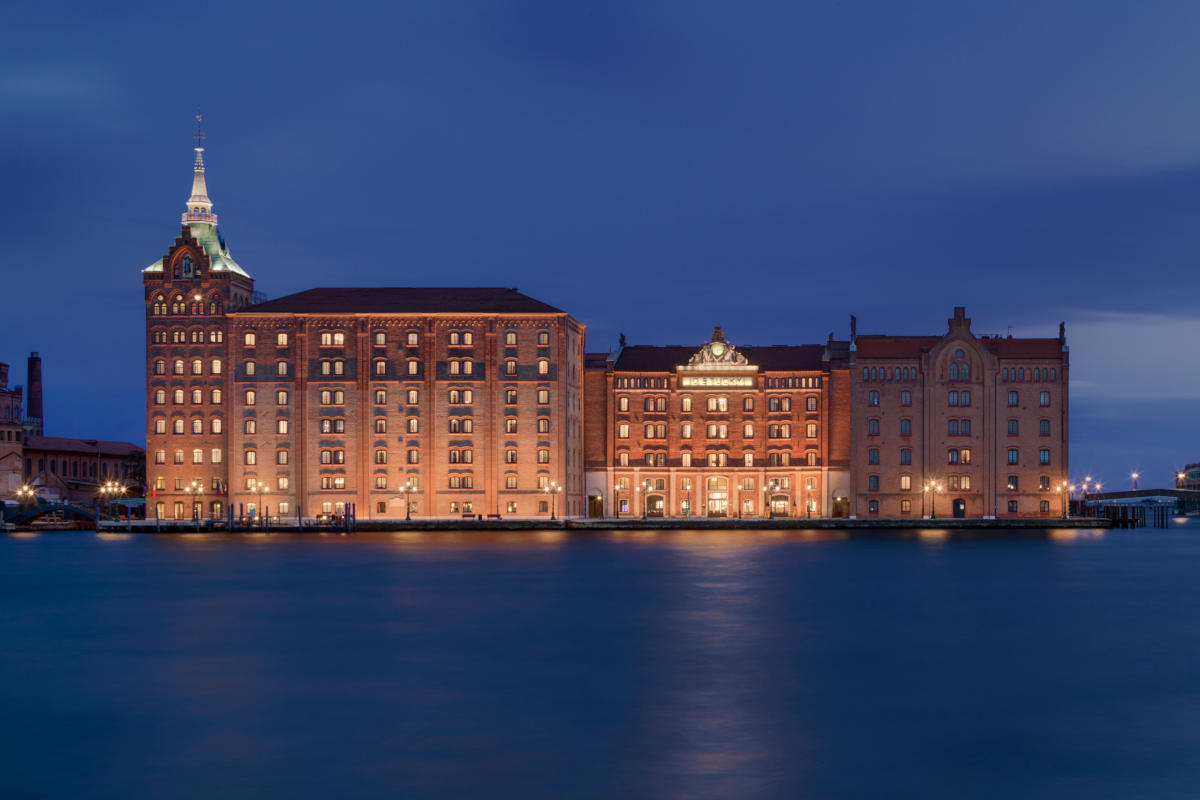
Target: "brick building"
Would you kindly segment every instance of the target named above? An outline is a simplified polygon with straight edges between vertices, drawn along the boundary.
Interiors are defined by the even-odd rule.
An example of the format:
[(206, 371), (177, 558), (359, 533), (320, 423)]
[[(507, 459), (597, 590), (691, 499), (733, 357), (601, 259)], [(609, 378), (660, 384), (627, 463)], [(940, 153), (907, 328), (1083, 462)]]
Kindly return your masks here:
[(568, 313), (508, 288), (317, 288), (267, 302), (255, 294), (253, 279), (231, 258), (207, 192), (202, 148), (196, 148), (192, 190), (178, 235), (166, 254), (143, 272), (146, 321), (148, 513), (168, 518), (262, 514), (311, 517), (354, 510), (360, 518), (484, 515), (534, 517), (551, 515), (910, 517), (930, 514), (936, 501), (943, 516), (1039, 516), (1058, 512), (1056, 491), (1067, 475), (1068, 361), (1065, 337), (1037, 339), (974, 335), (961, 307), (942, 336), (859, 336), (852, 317), (850, 340), (813, 345), (733, 346), (718, 327), (700, 347), (621, 345), (613, 354), (585, 354), (585, 328)]
[(139, 446), (128, 442), (28, 435), (23, 441), (24, 483), (32, 487), (40, 498), (90, 505), (102, 502), (101, 486), (111, 480), (125, 487), (125, 498), (141, 497), (145, 453)]
[(849, 467), (847, 343), (831, 340), (824, 345), (734, 347), (718, 327), (702, 347), (623, 345), (612, 357), (588, 355), (585, 381), (587, 424), (585, 459), (590, 516), (683, 516), (734, 517), (845, 516)]
[(153, 513), (166, 518), (221, 517), (232, 507), (239, 515), (315, 516), (353, 511), (361, 518), (417, 516), (581, 514), (582, 505), (582, 386), (584, 327), (563, 311), (506, 288), (449, 288), (313, 289), (271, 301), (256, 302), (253, 280), (230, 256), (207, 194), (203, 148), (196, 148), (192, 193), (183, 216), (183, 229), (165, 256), (143, 271), (147, 330), (147, 472)]
[(858, 335), (852, 318), (849, 360), (851, 383), (850, 421), (852, 460), (852, 513), (859, 517), (965, 516), (970, 517), (1035, 517), (1061, 514), (1060, 488), (1068, 475), (1068, 350), (1062, 325), (1059, 338), (1020, 338), (973, 335), (963, 307), (956, 307), (945, 334), (938, 336)]
[(23, 407), (23, 389), (19, 386), (9, 388), (9, 364), (0, 363), (0, 493), (7, 495), (15, 493), (22, 484), (23, 476), (22, 440), (23, 436), (22, 411)]

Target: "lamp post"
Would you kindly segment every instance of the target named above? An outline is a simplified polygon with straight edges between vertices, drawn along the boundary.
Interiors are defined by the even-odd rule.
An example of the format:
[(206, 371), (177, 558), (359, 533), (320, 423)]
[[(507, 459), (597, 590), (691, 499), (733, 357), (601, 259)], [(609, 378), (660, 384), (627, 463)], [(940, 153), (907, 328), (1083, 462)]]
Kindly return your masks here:
[(1086, 497), (1089, 486), (1092, 482), (1091, 476), (1085, 476), (1085, 477), (1080, 485), (1080, 514), (1086, 517)]
[(1177, 482), (1177, 489), (1181, 489), (1184, 488), (1184, 482), (1187, 475), (1183, 472), (1178, 472), (1176, 476)]
[(931, 480), (924, 485), (923, 496), (929, 496), (930, 500), (930, 519), (936, 519), (936, 495), (944, 490), (943, 486), (934, 480)]
[(549, 485), (543, 488), (544, 493), (549, 495), (551, 499), (551, 521), (556, 520), (556, 496), (563, 491), (563, 487), (555, 481), (551, 481)]
[(1137, 482), (1139, 477), (1140, 477), (1139, 473), (1135, 471), (1131, 473), (1132, 484), (1132, 488), (1135, 492), (1138, 487)]
[(408, 499), (415, 490), (414, 486), (410, 478), (396, 490), (405, 506), (405, 521), (411, 521), (411, 501)]
[(764, 498), (764, 504), (767, 511), (769, 519), (774, 519), (774, 510), (772, 501), (772, 495), (778, 490), (779, 486), (778, 480), (772, 479), (767, 486), (763, 486)]
[(1069, 492), (1072, 487), (1068, 482), (1063, 480), (1057, 488), (1061, 501), (1062, 515), (1061, 519), (1066, 520), (1068, 516)]
[(635, 492), (641, 495), (642, 515), (642, 520), (647, 519), (648, 492), (653, 485), (649, 479), (645, 479), (638, 487), (635, 487)]
[(35, 490), (28, 485), (22, 485), (16, 493), (20, 507), (24, 510), (26, 506), (34, 501), (36, 496)]
[(191, 502), (192, 507), (193, 519), (197, 532), (200, 527), (200, 519), (202, 508), (199, 504), (203, 486), (202, 482), (198, 477), (190, 484), (184, 487), (185, 494), (189, 496), (193, 496), (197, 499)]
[(99, 492), (101, 497), (101, 501), (110, 516), (112, 515), (112, 506), (118, 496), (124, 494), (126, 490), (124, 486), (115, 481), (108, 481), (101, 486)]
[(257, 481), (248, 487), (252, 497), (256, 498), (254, 503), (255, 509), (255, 516), (260, 517), (258, 506), (259, 506), (258, 499), (260, 495), (264, 495), (270, 491), (261, 481)]

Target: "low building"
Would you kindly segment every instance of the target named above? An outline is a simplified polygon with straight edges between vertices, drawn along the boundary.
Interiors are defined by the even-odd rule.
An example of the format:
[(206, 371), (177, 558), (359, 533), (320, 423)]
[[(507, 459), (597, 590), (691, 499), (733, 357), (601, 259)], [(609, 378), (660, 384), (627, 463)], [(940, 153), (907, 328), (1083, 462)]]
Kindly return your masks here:
[(24, 482), (34, 488), (38, 495), (45, 499), (92, 505), (101, 497), (100, 489), (106, 482), (117, 482), (126, 488), (126, 497), (141, 496), (144, 484), (145, 450), (129, 442), (92, 440), (60, 437), (28, 436), (24, 442)]

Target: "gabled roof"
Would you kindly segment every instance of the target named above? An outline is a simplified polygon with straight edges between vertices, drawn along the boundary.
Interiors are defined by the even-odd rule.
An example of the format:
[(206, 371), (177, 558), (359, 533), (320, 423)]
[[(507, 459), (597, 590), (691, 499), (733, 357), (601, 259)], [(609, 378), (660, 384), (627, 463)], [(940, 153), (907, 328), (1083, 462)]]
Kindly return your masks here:
[[(212, 271), (217, 272), (228, 271), (246, 277), (250, 276), (230, 257), (228, 247), (220, 236), (216, 226), (208, 223), (193, 222), (186, 225), (191, 235), (201, 246), (209, 258)], [(142, 271), (150, 273), (162, 273), (164, 261), (160, 258)]]
[(377, 288), (315, 288), (243, 308), (234, 314), (312, 313), (325, 314), (349, 314), (364, 313), (387, 314), (461, 313), (531, 313), (560, 314), (566, 312), (520, 293), (517, 289), (484, 287), (381, 287)]
[(856, 340), (858, 358), (916, 358), (924, 351), (933, 347), (943, 339), (938, 336), (898, 336), (876, 335), (859, 335)]
[[(743, 346), (738, 344), (735, 349), (745, 357), (750, 365), (757, 366), (763, 371), (792, 371), (821, 370), (823, 345), (797, 345)], [(700, 348), (695, 346), (669, 346), (633, 345), (624, 347), (614, 366), (615, 372), (671, 372), (678, 366), (687, 364), (689, 360)]]

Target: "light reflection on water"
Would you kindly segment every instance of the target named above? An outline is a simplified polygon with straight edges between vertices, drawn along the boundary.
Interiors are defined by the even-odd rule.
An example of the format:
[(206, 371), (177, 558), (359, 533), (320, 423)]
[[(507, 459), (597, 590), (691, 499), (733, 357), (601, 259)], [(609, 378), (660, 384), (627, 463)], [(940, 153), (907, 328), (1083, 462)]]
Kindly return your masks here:
[(1186, 526), (1166, 531), (824, 531), (395, 532), (350, 535), (49, 533), (0, 537), (0, 724), (9, 734), (0, 754), (2, 796), (177, 797), (922, 797), (1187, 796), (1171, 789), (1200, 785), (1193, 744), (1200, 739), (1200, 701), (1194, 687), (1200, 616), (1200, 539)]

